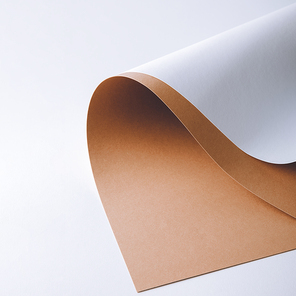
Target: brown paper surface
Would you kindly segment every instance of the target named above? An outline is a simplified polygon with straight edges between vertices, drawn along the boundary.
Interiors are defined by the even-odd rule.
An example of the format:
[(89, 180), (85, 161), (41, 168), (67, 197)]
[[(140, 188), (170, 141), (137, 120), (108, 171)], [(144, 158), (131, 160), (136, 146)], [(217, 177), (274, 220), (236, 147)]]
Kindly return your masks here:
[(110, 78), (101, 83), (95, 92), (90, 104), (87, 125), (89, 152), (94, 176), (102, 202), (137, 291), (141, 291), (184, 279), (290, 250), (296, 249), (296, 235), (295, 164), (283, 165), (273, 165), (259, 161), (247, 155), (235, 146), (192, 105), (177, 92), (164, 83), (150, 76), (137, 73), (126, 73), (121, 76)]

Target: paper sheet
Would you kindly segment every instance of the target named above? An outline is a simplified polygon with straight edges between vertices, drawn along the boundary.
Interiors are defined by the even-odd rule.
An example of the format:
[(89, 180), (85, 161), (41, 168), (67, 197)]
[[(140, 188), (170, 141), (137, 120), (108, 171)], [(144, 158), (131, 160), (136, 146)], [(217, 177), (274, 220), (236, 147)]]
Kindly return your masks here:
[(296, 4), (160, 59), (104, 81), (98, 87), (91, 100), (88, 117), (88, 141), (91, 164), (99, 193), (109, 220), (137, 290), (140, 291), (290, 250), (296, 249), (296, 116), (296, 12)]

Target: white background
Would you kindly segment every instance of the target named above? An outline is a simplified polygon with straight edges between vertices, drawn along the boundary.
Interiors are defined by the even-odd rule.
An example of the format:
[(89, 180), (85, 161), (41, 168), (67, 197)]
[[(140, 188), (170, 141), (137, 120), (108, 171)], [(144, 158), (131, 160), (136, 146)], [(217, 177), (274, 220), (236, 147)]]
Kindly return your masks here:
[[(183, 0), (118, 1), (22, 0), (1, 1), (0, 8), (0, 244), (0, 295), (100, 295), (104, 296), (137, 295), (100, 201), (92, 175), (88, 157), (86, 137), (86, 120), (88, 105), (93, 91), (102, 80), (209, 37), (295, 2), (286, 0), (203, 0), (193, 1)], [(144, 292), (144, 296), (167, 295), (296, 295), (296, 250), (287, 253), (216, 272)]]

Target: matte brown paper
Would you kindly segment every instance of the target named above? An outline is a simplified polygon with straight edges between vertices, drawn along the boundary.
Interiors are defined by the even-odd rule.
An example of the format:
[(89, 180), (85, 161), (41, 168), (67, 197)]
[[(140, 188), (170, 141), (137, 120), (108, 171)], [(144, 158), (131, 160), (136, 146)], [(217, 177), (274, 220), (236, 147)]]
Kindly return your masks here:
[[(175, 89), (174, 85), (152, 76), (147, 70), (129, 72), (107, 79), (99, 85), (92, 98), (89, 109), (87, 127), (90, 159), (95, 179), (102, 202), (137, 291), (141, 291), (290, 250), (296, 249), (296, 165), (293, 161), (275, 164), (255, 158), (228, 137), (192, 103)], [(295, 15), (295, 5), (281, 12), (273, 14), (268, 20), (279, 23), (286, 12)], [(246, 41), (253, 45), (249, 36)], [(183, 74), (179, 79), (186, 81)], [(263, 75), (264, 71), (253, 75)]]

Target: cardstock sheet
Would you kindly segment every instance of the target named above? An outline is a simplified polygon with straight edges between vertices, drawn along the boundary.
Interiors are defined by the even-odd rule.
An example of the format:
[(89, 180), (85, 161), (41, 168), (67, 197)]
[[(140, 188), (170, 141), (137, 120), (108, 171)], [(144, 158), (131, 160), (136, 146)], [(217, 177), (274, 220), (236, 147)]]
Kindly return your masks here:
[(279, 11), (181, 51), (104, 81), (96, 89), (89, 106), (87, 129), (89, 153), (94, 176), (103, 205), (137, 291), (141, 291), (295, 249), (296, 245), (296, 194), (295, 131), (294, 116), (290, 116), (295, 109), (296, 33), (296, 6), (292, 5)]
[(288, 163), (296, 161), (296, 115), (296, 102), (295, 98), (296, 88), (296, 4), (285, 8), (179, 51), (131, 70), (137, 72), (148, 74), (163, 81), (172, 87), (187, 99), (213, 123), (235, 144), (245, 152), (261, 160), (274, 163)]

